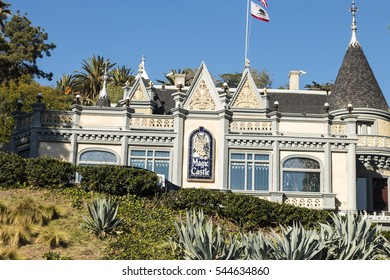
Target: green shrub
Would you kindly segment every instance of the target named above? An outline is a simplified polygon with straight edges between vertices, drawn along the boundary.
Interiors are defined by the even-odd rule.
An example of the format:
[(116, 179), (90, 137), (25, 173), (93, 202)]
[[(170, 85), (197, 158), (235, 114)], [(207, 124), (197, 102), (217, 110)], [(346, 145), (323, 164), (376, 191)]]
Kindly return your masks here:
[(25, 160), (21, 157), (15, 154), (11, 154), (2, 152), (0, 152), (0, 187), (17, 187), (22, 185), (25, 181), (25, 173), (26, 165)]
[(218, 215), (231, 221), (244, 230), (256, 230), (263, 227), (273, 227), (281, 225), (286, 226), (292, 226), (295, 221), (299, 221), (304, 227), (313, 227), (318, 226), (318, 222), (325, 223), (329, 217), (329, 212), (322, 210), (316, 210), (293, 206), (285, 204), (274, 203), (254, 196), (198, 189), (182, 189), (179, 191), (170, 193), (163, 198), (162, 203), (168, 207), (175, 210), (203, 209), (204, 213), (210, 215)]
[(70, 186), (74, 182), (76, 169), (74, 165), (68, 162), (54, 158), (50, 158), (45, 156), (46, 157), (32, 158), (26, 159), (27, 164), (26, 169), (26, 174), (28, 183), (33, 186), (38, 187), (56, 187), (61, 188)]
[(142, 196), (153, 195), (157, 190), (157, 175), (151, 171), (135, 168), (129, 168), (122, 166), (111, 166), (79, 166), (78, 171), (82, 177), (81, 182), (81, 186), (84, 190), (91, 191), (95, 191), (115, 195), (120, 195), (133, 194)]
[(214, 191), (202, 189), (196, 189), (192, 188), (190, 189), (182, 189), (176, 192), (172, 192), (168, 194), (164, 197), (163, 202), (166, 206), (172, 209), (179, 210), (202, 209), (204, 213), (209, 215), (212, 214), (219, 213), (225, 196), (225, 194), (219, 191)]
[(155, 200), (141, 199), (134, 196), (120, 197), (120, 204), (118, 216), (123, 219), (118, 229), (119, 234), (115, 237), (115, 241), (110, 243), (110, 248), (106, 256), (107, 259), (123, 260), (125, 259), (132, 260), (159, 260), (176, 259), (169, 245), (168, 238), (175, 235), (175, 231), (174, 224), (176, 212), (157, 204)]

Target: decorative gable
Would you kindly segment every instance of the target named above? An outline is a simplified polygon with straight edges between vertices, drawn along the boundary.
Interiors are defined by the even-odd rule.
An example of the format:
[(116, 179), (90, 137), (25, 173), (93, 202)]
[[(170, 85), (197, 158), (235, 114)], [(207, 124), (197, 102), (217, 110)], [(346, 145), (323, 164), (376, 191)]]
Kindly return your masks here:
[(142, 79), (143, 78), (139, 78), (135, 83), (129, 95), (130, 101), (150, 101), (150, 98)]
[(215, 103), (212, 97), (205, 81), (201, 80), (192, 98), (189, 103), (189, 109), (192, 110), (215, 110)]
[(187, 97), (184, 103), (183, 108), (190, 110), (196, 110), (213, 111), (218, 110), (223, 108), (221, 103), (217, 89), (216, 89), (210, 74), (207, 69), (204, 63), (202, 62), (187, 93)]
[(243, 74), (243, 76), (237, 89), (232, 98), (231, 104), (230, 108), (240, 108), (259, 109), (263, 107), (262, 105), (261, 98), (260, 94), (250, 73), (249, 68), (246, 68)]

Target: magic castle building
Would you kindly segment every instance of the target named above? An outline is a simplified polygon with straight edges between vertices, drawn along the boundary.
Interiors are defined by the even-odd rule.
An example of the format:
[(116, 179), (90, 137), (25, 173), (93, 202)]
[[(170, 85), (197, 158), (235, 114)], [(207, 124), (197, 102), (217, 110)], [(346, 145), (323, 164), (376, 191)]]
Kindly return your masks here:
[(290, 71), (290, 89), (257, 89), (247, 61), (238, 88), (216, 88), (205, 63), (201, 64), (190, 87), (183, 87), (185, 75), (175, 74), (175, 86), (156, 86), (151, 83), (142, 61), (134, 85), (125, 85), (123, 100), (115, 107), (109, 107), (105, 84), (99, 98), (99, 106), (89, 106), (73, 105), (70, 111), (47, 111), (41, 97), (32, 105), (33, 113), (24, 113), (19, 110), (15, 113), (16, 124), (11, 143), (13, 152), (26, 157), (50, 156), (63, 159), (78, 165), (104, 165), (111, 164), (135, 166), (151, 170), (162, 175), (171, 182), (184, 188), (203, 188), (237, 192), (258, 196), (271, 201), (313, 208), (347, 211), (352, 210), (389, 211), (388, 179), (390, 175), (390, 115), (388, 105), (359, 43), (356, 36), (355, 6), (353, 9), (352, 37), (331, 93), (315, 90), (299, 90), (299, 71)]

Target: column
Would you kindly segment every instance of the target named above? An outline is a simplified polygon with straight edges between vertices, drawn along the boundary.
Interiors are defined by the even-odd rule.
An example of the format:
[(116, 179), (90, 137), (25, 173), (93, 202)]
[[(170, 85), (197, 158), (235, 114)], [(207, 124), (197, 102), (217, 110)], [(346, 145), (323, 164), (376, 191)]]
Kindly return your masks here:
[(43, 112), (45, 109), (45, 104), (39, 101), (35, 103), (34, 102), (31, 106), (33, 111), (33, 121), (31, 127), (31, 135), (30, 146), (29, 157), (31, 158), (38, 157), (39, 155), (39, 148), (38, 131), (37, 131), (41, 126), (41, 116)]
[(347, 206), (348, 211), (356, 211), (356, 158), (356, 145), (354, 144), (349, 144), (348, 149), (348, 166), (347, 170), (348, 174), (348, 193), (347, 191), (348, 208)]
[(271, 190), (272, 192), (276, 192), (281, 191), (280, 180), (280, 154), (279, 143), (276, 139), (273, 144), (272, 163), (272, 183)]
[(182, 186), (183, 174), (183, 160), (183, 156), (184, 126), (185, 110), (178, 108), (172, 109), (174, 121), (174, 129), (176, 136), (173, 142), (173, 154), (171, 157), (172, 161), (171, 167), (170, 165), (172, 177), (170, 181), (175, 185)]
[(331, 149), (331, 145), (329, 142), (325, 144), (324, 151), (324, 185), (323, 192), (326, 193), (332, 193), (332, 158)]
[[(225, 136), (229, 133), (229, 125), (232, 118), (232, 112), (225, 109), (219, 114), (220, 122), (219, 136), (221, 137), (221, 141), (219, 143), (215, 143), (216, 145), (214, 152), (216, 157), (215, 168), (215, 181), (219, 183), (217, 185), (219, 189), (224, 189), (224, 190), (228, 189), (228, 180), (229, 156), (228, 143)], [(218, 165), (220, 168), (216, 169)], [(218, 149), (218, 152), (215, 150)]]

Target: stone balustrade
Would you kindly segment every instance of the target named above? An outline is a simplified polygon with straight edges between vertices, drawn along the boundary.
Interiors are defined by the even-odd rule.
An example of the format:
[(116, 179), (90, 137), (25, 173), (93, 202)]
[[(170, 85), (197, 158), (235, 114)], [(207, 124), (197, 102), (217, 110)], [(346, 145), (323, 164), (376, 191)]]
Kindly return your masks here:
[(360, 147), (366, 147), (385, 148), (390, 148), (390, 137), (385, 136), (365, 135), (359, 135), (358, 137), (358, 141), (357, 146)]
[(272, 131), (272, 123), (268, 121), (234, 121), (230, 123), (230, 132), (251, 133), (271, 133)]

